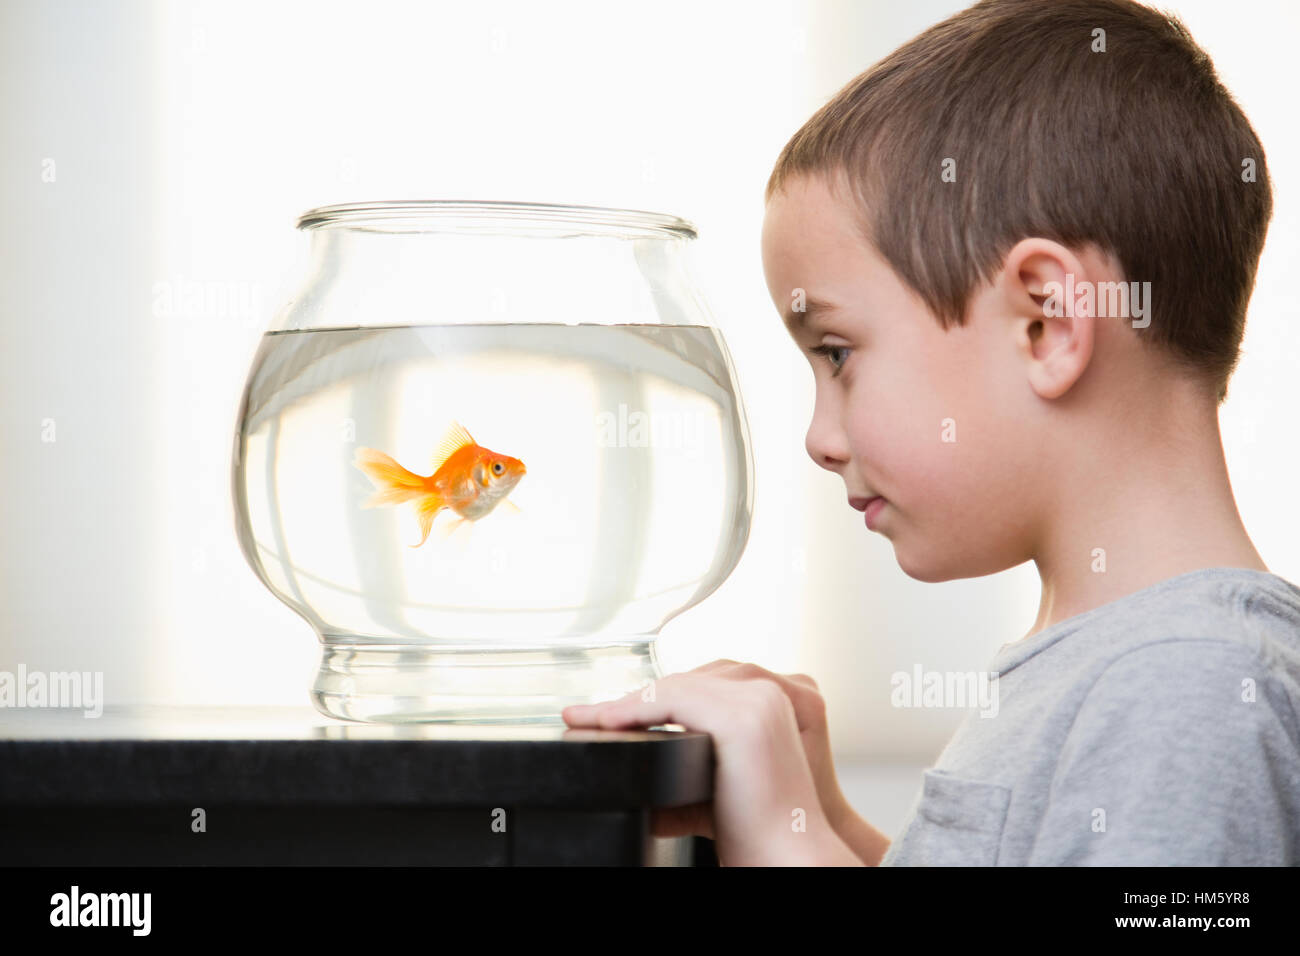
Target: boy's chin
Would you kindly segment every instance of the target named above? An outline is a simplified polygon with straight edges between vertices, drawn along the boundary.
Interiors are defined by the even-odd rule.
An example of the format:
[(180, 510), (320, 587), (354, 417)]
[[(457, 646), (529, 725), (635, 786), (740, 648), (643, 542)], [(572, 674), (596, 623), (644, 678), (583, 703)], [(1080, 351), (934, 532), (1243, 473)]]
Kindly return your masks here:
[(895, 550), (900, 569), (910, 577), (916, 580), (928, 583), (937, 583), (969, 576), (944, 564), (917, 563), (910, 561), (905, 561)]
[(896, 560), (901, 570), (911, 578), (926, 583), (939, 583), (953, 580), (978, 577), (996, 573), (1014, 566), (1014, 564), (1001, 565), (988, 562), (987, 557), (965, 560), (950, 550), (940, 553), (920, 551), (895, 542), (894, 547)]

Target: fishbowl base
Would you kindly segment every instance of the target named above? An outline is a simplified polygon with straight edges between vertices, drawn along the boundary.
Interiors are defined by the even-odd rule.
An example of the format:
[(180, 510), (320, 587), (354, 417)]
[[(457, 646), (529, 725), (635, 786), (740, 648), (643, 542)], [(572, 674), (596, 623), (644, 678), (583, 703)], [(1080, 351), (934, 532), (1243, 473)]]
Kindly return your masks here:
[(312, 703), (325, 715), (345, 720), (381, 723), (496, 724), (565, 724), (560, 712), (569, 705), (613, 700), (639, 689), (661, 676), (652, 641), (645, 640), (584, 646), (550, 646), (534, 648), (485, 648), (481, 647), (348, 643), (326, 636), (320, 669), (311, 691)]

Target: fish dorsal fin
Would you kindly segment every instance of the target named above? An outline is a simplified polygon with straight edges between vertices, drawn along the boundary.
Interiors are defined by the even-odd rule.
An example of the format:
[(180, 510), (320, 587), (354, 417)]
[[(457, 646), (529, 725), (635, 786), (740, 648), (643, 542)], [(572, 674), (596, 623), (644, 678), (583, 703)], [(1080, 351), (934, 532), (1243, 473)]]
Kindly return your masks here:
[(454, 420), (436, 448), (431, 463), (435, 475), (449, 457), (461, 448), (476, 443), (466, 429)]

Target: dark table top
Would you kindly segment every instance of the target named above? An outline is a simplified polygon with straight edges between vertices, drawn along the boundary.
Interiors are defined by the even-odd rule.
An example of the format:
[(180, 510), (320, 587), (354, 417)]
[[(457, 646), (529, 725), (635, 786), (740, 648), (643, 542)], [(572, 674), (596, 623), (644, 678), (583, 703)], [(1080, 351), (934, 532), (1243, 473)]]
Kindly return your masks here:
[(326, 806), (371, 805), (446, 807), (505, 805), (583, 809), (680, 806), (710, 799), (714, 756), (710, 735), (679, 730), (623, 731), (576, 729), (552, 725), (363, 724), (333, 720), (308, 707), (108, 708), (96, 719), (77, 710), (0, 708), (0, 806), (172, 805), (195, 802), (272, 806)]

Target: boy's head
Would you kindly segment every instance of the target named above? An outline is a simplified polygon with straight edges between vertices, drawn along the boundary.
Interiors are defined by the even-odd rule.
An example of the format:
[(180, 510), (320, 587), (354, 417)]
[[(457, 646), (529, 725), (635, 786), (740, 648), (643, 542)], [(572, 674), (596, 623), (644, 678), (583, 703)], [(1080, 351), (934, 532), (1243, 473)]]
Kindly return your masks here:
[(842, 89), (785, 145), (768, 184), (762, 254), (770, 295), (814, 366), (818, 395), (807, 447), (816, 462), (842, 475), (849, 495), (887, 499), (873, 525), (892, 539), (902, 569), (925, 581), (992, 573), (1029, 559), (1050, 485), (1087, 467), (1088, 455), (1130, 454), (1159, 435), (1115, 436), (1169, 424), (1141, 412), (1157, 403), (1211, 414), (1222, 400), (1239, 352), (1248, 302), (1271, 211), (1271, 196), (1260, 142), (1201, 51), (1176, 20), (1126, 0), (986, 0), (923, 32)]

